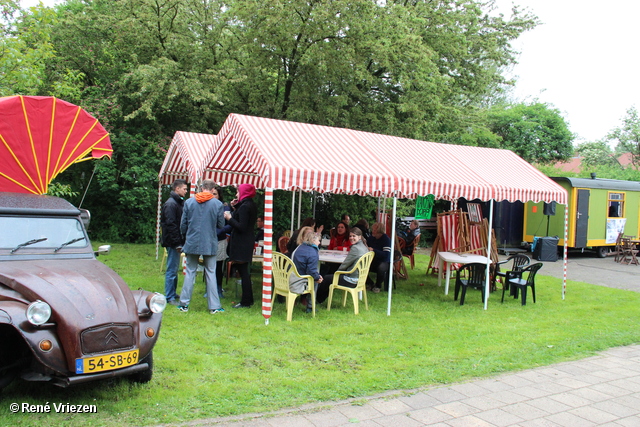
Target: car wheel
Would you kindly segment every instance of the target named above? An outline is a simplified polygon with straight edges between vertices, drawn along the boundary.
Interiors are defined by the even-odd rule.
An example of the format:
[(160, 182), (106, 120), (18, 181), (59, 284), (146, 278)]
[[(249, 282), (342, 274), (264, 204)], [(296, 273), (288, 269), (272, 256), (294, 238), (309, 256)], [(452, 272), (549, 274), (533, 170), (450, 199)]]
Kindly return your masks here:
[(130, 376), (130, 380), (139, 383), (145, 383), (149, 382), (152, 378), (153, 374), (153, 352), (151, 351), (147, 356), (140, 361), (140, 363), (146, 363), (149, 365), (148, 369), (136, 373)]
[(596, 252), (598, 258), (605, 258), (609, 252), (609, 247), (605, 246), (599, 246), (601, 247), (597, 247)]

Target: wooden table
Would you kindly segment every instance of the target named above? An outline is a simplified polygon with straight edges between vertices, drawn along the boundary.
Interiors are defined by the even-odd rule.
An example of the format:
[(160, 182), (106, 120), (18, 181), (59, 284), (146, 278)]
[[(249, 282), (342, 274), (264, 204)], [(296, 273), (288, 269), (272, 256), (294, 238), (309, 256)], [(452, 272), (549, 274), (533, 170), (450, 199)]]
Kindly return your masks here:
[(439, 261), (438, 282), (438, 286), (441, 286), (442, 274), (442, 270), (444, 267), (444, 262), (448, 262), (446, 273), (445, 295), (448, 295), (449, 285), (451, 273), (451, 269), (450, 267), (451, 263), (467, 264), (472, 263), (478, 263), (487, 264), (488, 258), (484, 256), (472, 254), (460, 254), (452, 252), (438, 252)]

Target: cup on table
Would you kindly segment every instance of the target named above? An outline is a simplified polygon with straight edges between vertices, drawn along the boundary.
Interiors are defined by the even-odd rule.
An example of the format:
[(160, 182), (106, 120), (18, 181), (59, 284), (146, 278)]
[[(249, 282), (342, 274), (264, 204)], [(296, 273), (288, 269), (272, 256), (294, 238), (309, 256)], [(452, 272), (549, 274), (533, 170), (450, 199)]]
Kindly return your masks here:
[(257, 246), (255, 249), (255, 254), (258, 255), (262, 255), (262, 248), (261, 246)]

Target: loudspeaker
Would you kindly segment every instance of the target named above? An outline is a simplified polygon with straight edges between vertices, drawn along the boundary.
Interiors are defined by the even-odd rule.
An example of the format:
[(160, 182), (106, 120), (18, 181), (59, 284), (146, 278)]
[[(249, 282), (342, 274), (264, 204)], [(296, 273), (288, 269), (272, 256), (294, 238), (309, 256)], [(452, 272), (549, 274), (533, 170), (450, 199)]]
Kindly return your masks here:
[(555, 216), (556, 212), (556, 203), (557, 202), (553, 201), (549, 203), (544, 202), (543, 213), (544, 215), (553, 216)]
[(535, 249), (533, 255), (534, 259), (541, 261), (549, 261), (553, 262), (557, 261), (558, 257), (558, 249), (557, 245), (559, 240), (557, 237), (539, 237), (537, 241)]

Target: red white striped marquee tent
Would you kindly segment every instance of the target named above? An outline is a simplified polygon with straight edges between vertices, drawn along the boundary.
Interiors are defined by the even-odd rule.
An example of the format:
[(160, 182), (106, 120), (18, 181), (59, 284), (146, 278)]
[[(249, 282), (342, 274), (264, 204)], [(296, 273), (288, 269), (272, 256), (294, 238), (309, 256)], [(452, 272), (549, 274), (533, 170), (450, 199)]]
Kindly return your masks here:
[(563, 189), (513, 152), (506, 150), (436, 143), (352, 130), (241, 115), (230, 114), (205, 157), (202, 167), (203, 179), (213, 179), (223, 185), (250, 183), (262, 188), (311, 191), (410, 198), (432, 194), (438, 199), (455, 200), (459, 198), (503, 201), (554, 201), (565, 204), (567, 195)]
[[(265, 190), (265, 256), (263, 280), (263, 314), (268, 321), (271, 311), (271, 254), (273, 189), (326, 192), (404, 198), (412, 198), (433, 194), (437, 199), (456, 200), (460, 198), (502, 201), (567, 202), (567, 192), (513, 152), (506, 150), (436, 143), (345, 129), (235, 114), (230, 114), (218, 134), (202, 140), (208, 149), (199, 166), (192, 164), (189, 170), (192, 181), (195, 174), (201, 173), (200, 179), (212, 179), (224, 186), (233, 184), (250, 183)], [(175, 144), (186, 144), (189, 140), (182, 134), (178, 140), (179, 131), (174, 138)]]
[(201, 180), (202, 172), (200, 168), (210, 147), (214, 145), (216, 137), (215, 135), (186, 132), (179, 131), (176, 132), (168, 150), (159, 174), (158, 200), (157, 211), (156, 236), (156, 260), (158, 257), (160, 230), (160, 220), (162, 197), (162, 185), (170, 185), (177, 179), (183, 179), (192, 184), (190, 190), (191, 196), (195, 191), (195, 186)]

